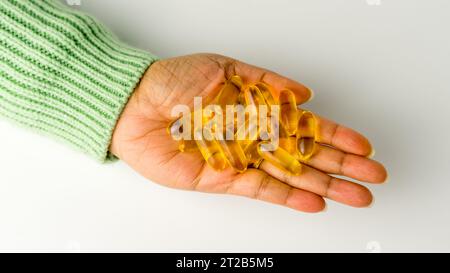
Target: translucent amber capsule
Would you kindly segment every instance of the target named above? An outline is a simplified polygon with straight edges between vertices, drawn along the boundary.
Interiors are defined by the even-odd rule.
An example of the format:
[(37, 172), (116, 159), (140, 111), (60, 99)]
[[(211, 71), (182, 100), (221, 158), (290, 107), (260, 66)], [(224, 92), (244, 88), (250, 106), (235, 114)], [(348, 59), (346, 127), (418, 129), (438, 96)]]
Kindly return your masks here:
[(243, 86), (242, 88), (241, 86), (241, 91), (238, 97), (238, 104), (245, 105), (246, 105), (245, 99), (244, 96), (244, 91), (247, 87), (248, 86)]
[(258, 141), (254, 141), (247, 145), (245, 149), (243, 149), (247, 159), (248, 163), (248, 164), (252, 164), (254, 168), (258, 168), (261, 163), (263, 160), (261, 156), (259, 154), (257, 150)]
[(296, 135), (297, 141), (297, 145), (296, 143), (299, 158), (304, 161), (309, 159), (314, 153), (316, 148), (317, 134), (317, 122), (314, 114), (308, 111), (303, 111), (300, 116), (298, 124), (297, 137)]
[(297, 140), (296, 136), (289, 136), (285, 129), (283, 125), (280, 125), (279, 130), (279, 146), (285, 150), (290, 154), (295, 157), (298, 158), (297, 145)]
[(208, 165), (214, 169), (219, 171), (224, 169), (227, 165), (226, 160), (224, 155), (221, 151), (219, 145), (216, 140), (209, 141), (203, 137), (203, 128), (198, 128), (194, 131), (195, 137), (196, 135), (197, 140), (195, 140), (197, 146)]
[(257, 150), (261, 157), (265, 160), (284, 171), (288, 172), (295, 175), (300, 174), (302, 169), (302, 166), (298, 160), (292, 155), (284, 149), (280, 147), (273, 151), (273, 149), (269, 149), (271, 143), (267, 142), (260, 142), (257, 146)]
[(259, 89), (254, 86), (252, 86), (250, 85), (245, 88), (243, 92), (243, 97), (246, 105), (253, 105), (257, 107), (260, 105), (266, 105), (265, 99), (264, 98)]
[(276, 99), (274, 98), (272, 88), (268, 85), (262, 82), (260, 82), (255, 84), (255, 86), (259, 89), (265, 100), (268, 105), (274, 105), (278, 103)]
[(296, 101), (294, 93), (289, 90), (285, 89), (280, 92), (279, 102), (280, 104), (280, 114), (281, 122), (285, 128), (287, 133), (291, 136), (296, 134), (298, 123), (298, 117)]
[(252, 164), (254, 167), (258, 167), (262, 159), (257, 152), (256, 149), (258, 134), (258, 125), (257, 121), (253, 122), (249, 122), (248, 119), (244, 124), (239, 127), (235, 135), (235, 138), (238, 142), (244, 152), (247, 159), (248, 164)]
[(230, 82), (234, 84), (234, 85), (240, 89), (242, 88), (244, 84), (243, 85), (243, 81), (241, 77), (237, 75), (235, 75), (230, 78)]
[(297, 157), (297, 141), (296, 137), (290, 136), (282, 138), (279, 139), (279, 146), (282, 148), (294, 157), (298, 158)]
[(240, 92), (240, 89), (234, 84), (230, 81), (229, 81), (224, 84), (224, 85), (220, 91), (216, 99), (215, 103), (220, 106), (225, 112), (227, 104), (228, 105), (234, 105), (238, 103), (239, 96)]
[(247, 119), (244, 124), (243, 124), (238, 128), (237, 129), (235, 134), (235, 138), (239, 143), (242, 147), (245, 150), (248, 145), (257, 140), (259, 132), (258, 128), (258, 124), (257, 120), (253, 120), (251, 123), (249, 119)]
[(247, 168), (248, 163), (247, 159), (243, 150), (239, 144), (236, 140), (227, 140), (224, 138), (222, 139), (217, 139), (217, 143), (219, 144), (220, 149), (230, 166), (234, 168), (236, 171), (240, 172), (244, 172)]

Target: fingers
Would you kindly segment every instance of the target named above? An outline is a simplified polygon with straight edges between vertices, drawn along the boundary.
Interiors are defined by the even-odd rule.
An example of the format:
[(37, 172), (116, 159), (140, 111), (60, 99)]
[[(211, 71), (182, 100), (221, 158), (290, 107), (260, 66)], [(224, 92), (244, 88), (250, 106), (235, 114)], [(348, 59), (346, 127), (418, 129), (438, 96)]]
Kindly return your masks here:
[(363, 156), (369, 156), (372, 152), (372, 147), (368, 139), (359, 133), (349, 128), (345, 127), (327, 119), (318, 116), (319, 138), (319, 142), (336, 147), (344, 152), (355, 154)]
[[(365, 156), (372, 154), (372, 148), (369, 140), (359, 133), (351, 129), (324, 118), (318, 118), (319, 128), (320, 128), (319, 137), (320, 142), (333, 146), (345, 152)], [(292, 90), (296, 96), (296, 100), (297, 104), (301, 104), (309, 100), (312, 95), (312, 91), (302, 84), (265, 69), (257, 67), (241, 62), (238, 62), (234, 65), (235, 69), (234, 73), (241, 75), (244, 81), (252, 82), (261, 81), (265, 82), (274, 87), (277, 92), (285, 88)]]
[(273, 72), (268, 70), (240, 62), (237, 62), (235, 66), (235, 72), (242, 77), (245, 82), (256, 82), (261, 81), (266, 83), (270, 85), (279, 93), (275, 94), (278, 96), (280, 91), (286, 88), (292, 90), (296, 96), (296, 100), (297, 104), (301, 104), (306, 102), (310, 99), (312, 95), (312, 91), (308, 88), (302, 84)]
[(373, 160), (364, 157), (346, 153), (323, 145), (318, 145), (316, 152), (308, 161), (303, 163), (327, 173), (329, 173), (346, 176), (360, 181), (374, 183), (381, 183), (385, 181), (387, 176), (387, 173), (383, 165)]
[(265, 161), (261, 164), (260, 169), (263, 170), (273, 177), (288, 184), (293, 187), (314, 193), (338, 202), (355, 207), (366, 207), (370, 205), (373, 199), (370, 191), (365, 187), (355, 183), (333, 177), (307, 166), (303, 166), (303, 171), (301, 175), (294, 176), (284, 172)]
[(322, 197), (321, 197), (316, 194), (295, 188), (282, 182), (259, 170), (253, 169), (249, 169), (248, 171), (238, 176), (230, 185), (226, 193), (243, 196), (260, 200), (288, 207), (299, 211), (312, 213), (322, 211), (325, 207), (325, 202)]

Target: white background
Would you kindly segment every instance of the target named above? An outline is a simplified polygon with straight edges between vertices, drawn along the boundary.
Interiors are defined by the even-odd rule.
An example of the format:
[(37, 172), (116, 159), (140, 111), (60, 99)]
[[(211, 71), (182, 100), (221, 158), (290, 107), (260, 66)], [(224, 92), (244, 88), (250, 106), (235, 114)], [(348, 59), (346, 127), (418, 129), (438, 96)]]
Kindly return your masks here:
[(355, 128), (370, 136), (377, 153), (375, 158), (386, 164), (390, 173), (389, 183), (381, 186), (370, 186), (377, 198), (371, 209), (355, 209), (331, 202), (326, 213), (311, 215), (238, 197), (209, 195), (166, 189), (142, 178), (121, 162), (110, 165), (100, 165), (88, 158), (54, 141), (0, 121), (0, 250), (119, 251), (296, 251), (356, 251), (450, 251), (450, 124), (450, 51), (450, 0), (381, 0), (381, 5), (373, 5), (377, 0), (244, 1), (178, 0), (151, 1), (125, 0), (82, 0), (79, 8), (95, 15), (128, 43), (151, 51), (163, 58), (198, 52), (214, 52), (232, 56), (250, 63), (266, 67), (306, 83), (316, 91), (316, 98), (307, 106), (312, 110)]

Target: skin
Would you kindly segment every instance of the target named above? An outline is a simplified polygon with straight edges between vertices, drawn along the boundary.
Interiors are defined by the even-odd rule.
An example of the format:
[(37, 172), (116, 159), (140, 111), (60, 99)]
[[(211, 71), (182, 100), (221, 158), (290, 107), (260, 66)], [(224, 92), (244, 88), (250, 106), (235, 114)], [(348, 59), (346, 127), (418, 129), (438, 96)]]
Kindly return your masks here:
[(311, 91), (301, 84), (270, 71), (250, 65), (228, 57), (212, 54), (197, 54), (158, 61), (148, 69), (126, 106), (119, 120), (113, 136), (110, 151), (146, 178), (165, 186), (179, 189), (215, 193), (239, 195), (269, 202), (305, 212), (319, 212), (325, 209), (325, 199), (330, 199), (354, 207), (368, 207), (372, 201), (372, 194), (367, 188), (359, 184), (336, 178), (329, 174), (334, 174), (369, 183), (383, 183), (388, 175), (382, 164), (368, 158), (373, 149), (367, 138), (355, 131), (325, 118), (319, 117), (320, 143), (317, 153), (305, 164), (302, 174), (297, 176), (289, 175), (279, 170), (267, 162), (263, 162), (259, 169), (250, 169), (240, 175), (229, 168), (222, 172), (216, 172), (207, 165), (199, 152), (189, 153), (181, 153), (178, 149), (178, 143), (167, 134), (166, 129), (170, 121), (174, 119), (170, 114), (172, 107), (178, 104), (193, 106), (193, 96), (202, 96), (206, 101), (216, 95), (222, 83), (233, 75), (240, 75), (245, 82), (264, 81), (278, 90), (285, 88), (291, 89), (295, 93), (298, 105), (307, 101), (311, 98)]

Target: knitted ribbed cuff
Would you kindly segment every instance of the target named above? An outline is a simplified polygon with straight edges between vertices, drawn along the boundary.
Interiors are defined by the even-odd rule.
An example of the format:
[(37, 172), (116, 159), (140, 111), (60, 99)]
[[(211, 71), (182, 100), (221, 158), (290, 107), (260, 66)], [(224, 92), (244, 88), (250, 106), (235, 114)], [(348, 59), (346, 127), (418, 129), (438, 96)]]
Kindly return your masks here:
[(0, 5), (0, 114), (26, 126), (57, 137), (72, 144), (102, 162), (111, 158), (108, 153), (113, 131), (120, 115), (131, 94), (145, 71), (157, 58), (151, 54), (135, 49), (120, 42), (93, 18), (83, 13), (68, 9), (57, 1), (27, 0), (1, 0)]

